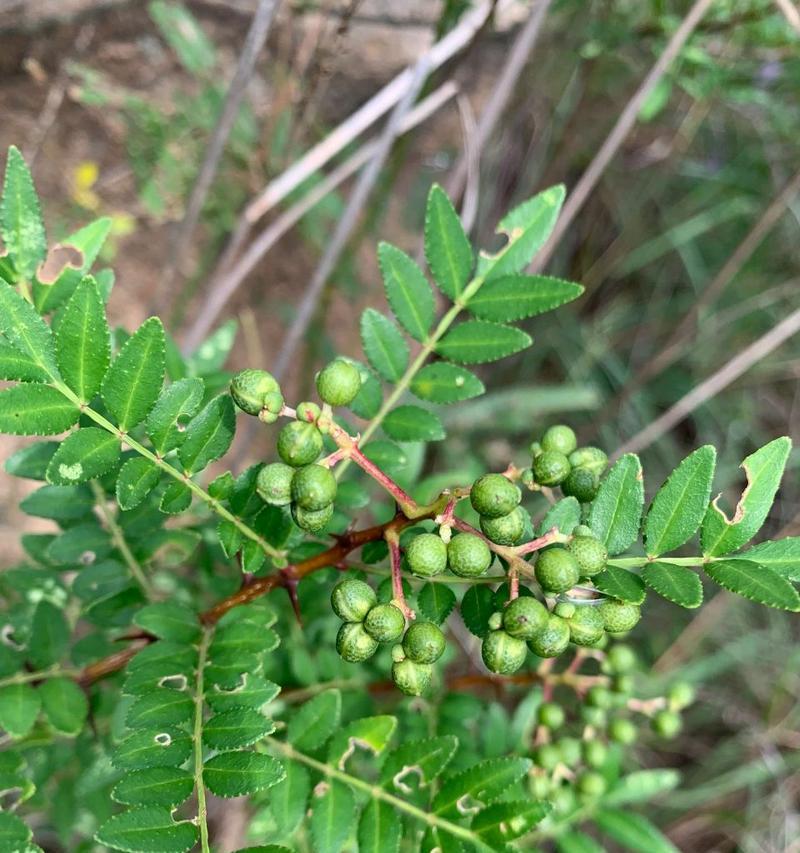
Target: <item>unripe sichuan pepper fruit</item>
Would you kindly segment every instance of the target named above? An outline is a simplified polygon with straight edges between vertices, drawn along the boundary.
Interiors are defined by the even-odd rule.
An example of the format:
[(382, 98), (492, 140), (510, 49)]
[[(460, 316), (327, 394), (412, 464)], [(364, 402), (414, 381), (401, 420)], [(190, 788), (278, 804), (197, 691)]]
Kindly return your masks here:
[(293, 504), (291, 510), (293, 519), (300, 528), (311, 533), (319, 533), (324, 530), (332, 518), (334, 509), (333, 504), (328, 505), (319, 510), (307, 510), (297, 504)]
[(438, 626), (431, 622), (412, 622), (403, 639), (402, 647), (406, 657), (418, 664), (431, 664), (438, 660), (444, 652), (446, 643), (444, 635)]
[(473, 507), (481, 516), (488, 518), (497, 518), (510, 514), (521, 501), (521, 493), (518, 487), (502, 474), (486, 474), (475, 481), (470, 491), (470, 500)]
[(546, 430), (541, 440), (541, 446), (543, 451), (555, 451), (567, 456), (577, 449), (577, 441), (575, 433), (569, 426), (563, 425), (554, 425)]
[(378, 648), (378, 642), (367, 633), (363, 625), (359, 622), (345, 622), (340, 627), (336, 640), (336, 648), (339, 655), (346, 661), (352, 663), (363, 662), (372, 656)]
[(233, 400), (240, 409), (250, 415), (257, 416), (266, 408), (270, 414), (274, 414), (276, 418), (283, 405), (283, 399), (278, 381), (267, 371), (256, 369), (248, 369), (240, 372), (232, 380), (230, 390)]
[(331, 593), (331, 604), (334, 611), (339, 618), (346, 622), (362, 622), (370, 611), (377, 603), (377, 598), (373, 589), (366, 583), (360, 580), (351, 578), (338, 582)]
[(541, 552), (538, 557), (535, 568), (535, 577), (544, 591), (550, 593), (560, 593), (565, 592), (577, 584), (580, 576), (578, 565), (575, 559), (566, 548), (555, 546)]
[(333, 474), (328, 468), (321, 465), (312, 464), (297, 470), (291, 484), (291, 490), (292, 500), (299, 506), (306, 510), (313, 511), (322, 510), (334, 501), (337, 493), (337, 483)]
[(408, 658), (403, 658), (394, 662), (392, 666), (392, 679), (397, 687), (404, 693), (411, 696), (419, 696), (428, 689), (432, 681), (433, 669), (431, 665), (417, 663)]
[(593, 536), (573, 535), (573, 538), (566, 548), (576, 561), (581, 577), (590, 577), (602, 571), (606, 566), (608, 555), (605, 545), (598, 539)]
[(258, 494), (266, 503), (277, 506), (284, 506), (290, 504), (292, 499), (291, 486), (295, 473), (295, 469), (283, 463), (272, 463), (262, 467), (257, 476), (256, 487)]
[(506, 675), (514, 673), (523, 665), (527, 652), (527, 648), (524, 640), (513, 637), (501, 628), (496, 630), (491, 630), (483, 640), (481, 649), (482, 659), (487, 668), (494, 673)]
[(335, 359), (318, 373), (316, 379), (317, 390), (322, 401), (331, 406), (348, 406), (356, 398), (361, 386), (361, 380), (358, 368), (343, 359)]
[(546, 626), (528, 642), (529, 649), (536, 655), (543, 658), (557, 657), (567, 649), (570, 641), (570, 631), (566, 620), (554, 614), (550, 614)]
[(292, 421), (284, 426), (279, 433), (277, 441), (277, 451), (282, 460), (288, 465), (295, 467), (302, 467), (315, 462), (322, 452), (323, 446), (322, 435), (314, 424)]
[(454, 574), (465, 577), (476, 577), (486, 573), (492, 561), (492, 554), (487, 544), (476, 535), (468, 533), (462, 533), (453, 537), (447, 546), (448, 561), (450, 569)]
[(638, 623), (641, 614), (638, 606), (628, 603), (612, 599), (606, 599), (597, 607), (604, 624), (605, 630), (611, 633), (621, 633), (629, 631)]
[(405, 619), (401, 610), (391, 603), (377, 605), (370, 610), (364, 621), (364, 627), (368, 634), (379, 642), (393, 642), (401, 637), (405, 628)]
[(546, 607), (539, 601), (529, 596), (523, 596), (510, 601), (503, 612), (502, 619), (503, 627), (507, 633), (513, 637), (524, 640), (530, 640), (547, 627), (549, 615)]
[(558, 451), (543, 451), (533, 459), (532, 467), (536, 482), (544, 486), (556, 486), (562, 483), (569, 475), (571, 467), (566, 455)]
[(424, 577), (430, 577), (443, 573), (447, 567), (447, 546), (439, 535), (424, 533), (416, 536), (410, 541), (405, 553), (406, 559), (409, 567), (414, 574)]
[(526, 520), (526, 512), (522, 507), (518, 506), (508, 514), (497, 518), (480, 517), (480, 527), (485, 536), (494, 543), (505, 546), (511, 546), (517, 544), (524, 535)]

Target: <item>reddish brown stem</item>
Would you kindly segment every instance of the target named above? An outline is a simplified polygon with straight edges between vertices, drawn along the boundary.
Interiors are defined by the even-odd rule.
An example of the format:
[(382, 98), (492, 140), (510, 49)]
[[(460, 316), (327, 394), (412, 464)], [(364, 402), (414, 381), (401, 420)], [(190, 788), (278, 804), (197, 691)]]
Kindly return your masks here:
[(394, 601), (401, 610), (406, 618), (412, 620), (416, 618), (416, 614), (408, 605), (405, 599), (402, 580), (401, 559), (400, 549), (396, 530), (387, 530), (385, 538), (389, 549), (391, 568), (391, 576), (393, 596)]

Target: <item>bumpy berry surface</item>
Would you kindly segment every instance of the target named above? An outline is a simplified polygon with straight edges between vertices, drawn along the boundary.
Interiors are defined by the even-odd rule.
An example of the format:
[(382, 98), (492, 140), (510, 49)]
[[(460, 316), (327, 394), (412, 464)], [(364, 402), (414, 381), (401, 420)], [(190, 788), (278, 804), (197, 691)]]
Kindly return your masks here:
[(544, 629), (528, 642), (529, 649), (539, 657), (546, 658), (555, 657), (561, 654), (567, 649), (570, 639), (569, 627), (566, 620), (551, 613)]
[(581, 576), (590, 577), (602, 571), (606, 566), (608, 555), (605, 545), (598, 539), (592, 536), (574, 536), (566, 548), (576, 560)]
[(556, 546), (541, 552), (538, 557), (535, 568), (536, 578), (543, 590), (554, 593), (564, 592), (575, 586), (578, 582), (580, 574), (576, 560), (564, 547)]
[(545, 486), (556, 486), (562, 483), (570, 473), (571, 467), (567, 457), (558, 451), (544, 451), (534, 458), (532, 466), (536, 482)]
[(544, 702), (540, 707), (538, 713), (538, 720), (541, 725), (554, 730), (559, 728), (565, 723), (565, 713), (561, 705), (551, 702)]
[(359, 622), (363, 621), (370, 609), (377, 604), (377, 596), (373, 589), (366, 582), (353, 578), (349, 578), (339, 582), (333, 589), (331, 595), (331, 604), (334, 611), (339, 618), (346, 622)]
[(318, 533), (324, 530), (332, 518), (334, 509), (333, 504), (328, 505), (319, 510), (307, 510), (297, 504), (293, 504), (291, 510), (293, 519), (299, 528), (311, 533)]
[(295, 471), (292, 467), (281, 463), (271, 463), (263, 467), (257, 475), (256, 488), (259, 495), (266, 503), (277, 506), (288, 505), (291, 501), (291, 486)]
[(682, 725), (682, 721), (679, 714), (670, 710), (665, 709), (657, 712), (653, 717), (651, 723), (654, 732), (660, 736), (669, 739), (673, 738), (681, 731)]
[(554, 425), (546, 430), (541, 441), (541, 446), (544, 451), (557, 451), (567, 456), (577, 449), (577, 439), (575, 433), (569, 426), (563, 425)]
[(337, 482), (332, 472), (326, 467), (320, 465), (312, 464), (297, 470), (291, 484), (292, 500), (303, 509), (311, 511), (322, 510), (334, 501), (337, 491)]
[(347, 406), (356, 398), (361, 386), (360, 373), (354, 365), (341, 359), (335, 359), (318, 373), (316, 379), (317, 390), (322, 401), (332, 406)]
[(483, 533), (493, 542), (500, 545), (511, 546), (517, 544), (523, 536), (525, 528), (526, 516), (525, 510), (518, 505), (514, 510), (507, 515), (495, 518), (480, 516), (480, 526)]
[(575, 497), (581, 503), (589, 503), (595, 499), (599, 486), (599, 479), (595, 473), (586, 468), (577, 467), (572, 469), (569, 474), (561, 485), (563, 495)]
[(433, 667), (428, 664), (419, 664), (407, 658), (406, 659), (392, 664), (392, 679), (397, 687), (404, 693), (411, 696), (419, 696), (428, 689), (432, 681)]
[(670, 687), (668, 694), (668, 698), (671, 708), (675, 710), (681, 710), (689, 706), (695, 700), (695, 691), (691, 684), (684, 682), (678, 682)]
[(569, 454), (569, 461), (572, 467), (586, 468), (595, 474), (599, 477), (608, 465), (608, 458), (604, 451), (596, 447), (588, 446), (582, 447)]
[(631, 630), (638, 622), (641, 615), (640, 608), (635, 605), (612, 599), (607, 599), (598, 608), (601, 617), (606, 631), (613, 633), (625, 632)]
[(402, 644), (403, 650), (408, 658), (418, 664), (431, 664), (438, 660), (444, 652), (446, 643), (444, 635), (438, 626), (431, 622), (413, 622), (407, 630)]
[(521, 497), (520, 489), (506, 477), (501, 474), (492, 473), (481, 476), (473, 485), (470, 492), (470, 500), (473, 507), (480, 515), (490, 519), (508, 515), (520, 503)]
[(525, 640), (530, 640), (546, 628), (548, 622), (549, 614), (546, 607), (539, 601), (529, 596), (517, 598), (509, 602), (502, 615), (502, 624), (505, 631), (513, 637)]
[(312, 424), (293, 421), (284, 426), (279, 433), (277, 441), (277, 451), (282, 460), (287, 464), (293, 467), (301, 467), (312, 464), (321, 454), (323, 446), (322, 436), (318, 429)]
[(511, 674), (517, 671), (524, 663), (528, 648), (523, 640), (511, 636), (505, 631), (501, 629), (490, 632), (483, 640), (481, 650), (483, 662), (490, 671), (499, 674)]
[(424, 533), (416, 536), (410, 541), (405, 553), (408, 566), (414, 574), (425, 577), (435, 576), (445, 571), (447, 564), (447, 547), (439, 535), (428, 533)]
[(393, 642), (401, 637), (405, 628), (405, 620), (403, 614), (398, 607), (390, 603), (376, 605), (370, 610), (364, 620), (364, 628), (377, 642)]
[(476, 535), (468, 533), (462, 533), (453, 537), (447, 546), (448, 561), (450, 569), (454, 574), (465, 577), (476, 577), (486, 573), (492, 561), (492, 554), (487, 544)]
[(298, 404), (296, 411), (297, 420), (308, 423), (316, 423), (321, 413), (320, 407), (316, 403), (306, 401)]
[(280, 393), (280, 387), (276, 379), (267, 371), (256, 369), (247, 369), (238, 373), (231, 382), (230, 390), (232, 398), (238, 407), (248, 414), (253, 415), (258, 415), (264, 405), (266, 395), (270, 393)]
[(568, 621), (571, 641), (576, 645), (585, 646), (592, 646), (602, 637), (604, 630), (604, 622), (596, 607), (587, 605), (577, 607), (574, 614)]
[(336, 638), (336, 650), (345, 661), (352, 663), (357, 663), (365, 661), (373, 655), (378, 647), (377, 641), (368, 634), (361, 623), (355, 622), (346, 622), (341, 625)]

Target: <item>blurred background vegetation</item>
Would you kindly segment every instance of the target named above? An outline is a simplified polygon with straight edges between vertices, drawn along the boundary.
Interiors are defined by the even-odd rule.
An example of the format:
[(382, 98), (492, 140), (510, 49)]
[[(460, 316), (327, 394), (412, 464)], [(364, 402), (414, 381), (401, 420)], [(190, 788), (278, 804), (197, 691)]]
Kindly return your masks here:
[[(442, 471), (461, 480), (524, 458), (532, 435), (554, 419), (573, 421), (582, 439), (614, 450), (636, 436), (651, 491), (688, 450), (707, 441), (721, 448), (721, 475), (733, 503), (743, 484), (737, 460), (780, 433), (800, 438), (800, 339), (770, 337), (800, 306), (800, 14), (792, 0), (719, 0), (713, 2), (644, 100), (550, 259), (547, 272), (586, 284), (585, 297), (529, 326), (536, 343), (526, 354), (481, 371), (491, 393), (449, 414), (449, 442), (423, 459), (413, 446), (406, 447), (397, 476), (431, 490)], [(65, 236), (97, 214), (113, 216), (113, 237), (102, 261), (117, 271), (110, 316), (130, 326), (156, 311), (164, 316), (178, 346), (191, 340), (193, 324), (231, 268), (217, 262), (249, 201), (404, 69), (482, 4), (468, 0), (394, 3), (383, 0), (283, 0), (260, 52), (199, 219), (182, 257), (176, 257), (176, 236), (252, 19), (256, 0), (192, 0), (186, 3), (113, 0), (0, 2), (0, 147), (19, 144), (32, 166), (54, 237)], [(502, 2), (465, 48), (428, 76), (421, 99), (451, 81), (459, 88), (434, 113), (395, 142), (321, 293), (286, 376), (297, 400), (305, 396), (315, 369), (335, 352), (359, 356), (358, 319), (362, 307), (384, 303), (374, 246), (381, 238), (418, 253), (425, 196), (433, 180), (448, 186), (464, 157), (468, 167), (462, 210), (478, 243), (492, 244), (491, 225), (513, 204), (556, 181), (574, 188), (693, 5), (682, 0), (554, 0), (548, 6), (518, 71), (503, 91), (506, 64), (540, 3)], [(722, 594), (696, 615), (654, 600), (640, 640), (656, 669), (705, 683), (682, 736), (662, 754), (642, 755), (643, 764), (677, 766), (685, 773), (683, 789), (663, 797), (654, 816), (681, 850), (800, 851), (800, 656), (797, 619)], [(205, 375), (245, 365), (270, 368), (352, 192), (352, 178), (322, 198), (255, 265), (217, 318), (218, 331), (198, 355)], [(318, 172), (313, 172), (253, 227), (259, 234), (382, 131), (378, 121)], [(794, 452), (766, 534), (800, 534), (800, 453)], [(15, 558), (17, 484), (2, 480), (5, 563)], [(661, 434), (643, 430), (688, 393), (691, 405)], [(239, 438), (241, 466), (267, 452), (268, 443), (254, 433)], [(494, 104), (505, 107), (482, 138), (481, 121)]]

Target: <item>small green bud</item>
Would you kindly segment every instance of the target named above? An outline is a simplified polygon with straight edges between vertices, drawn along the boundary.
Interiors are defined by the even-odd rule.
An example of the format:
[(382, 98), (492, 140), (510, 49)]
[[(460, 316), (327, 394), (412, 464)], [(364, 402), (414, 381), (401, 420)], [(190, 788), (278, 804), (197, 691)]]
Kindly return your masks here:
[(621, 643), (616, 643), (608, 650), (604, 664), (603, 671), (612, 674), (620, 674), (629, 672), (635, 668), (637, 664), (637, 656), (633, 649), (629, 646)]
[(575, 433), (569, 426), (563, 425), (554, 425), (546, 430), (542, 438), (541, 443), (543, 451), (556, 451), (568, 457), (577, 447), (577, 439)]
[(321, 409), (316, 403), (306, 401), (298, 404), (296, 411), (296, 416), (298, 421), (306, 423), (316, 424), (321, 414)]
[(607, 466), (608, 462), (608, 458), (604, 451), (596, 447), (588, 447), (579, 448), (568, 454), (570, 465), (577, 468), (585, 468), (589, 470), (599, 478)]
[(438, 626), (431, 622), (414, 622), (409, 627), (403, 640), (402, 647), (407, 657), (418, 664), (431, 664), (438, 660), (444, 652), (446, 643), (444, 635)]
[(589, 706), (585, 704), (581, 706), (580, 713), (583, 720), (587, 725), (592, 726), (597, 729), (601, 729), (605, 727), (607, 720), (607, 715), (605, 710)]
[(561, 755), (561, 762), (568, 767), (573, 768), (581, 761), (582, 754), (581, 741), (573, 737), (562, 737), (555, 743)]
[(528, 641), (532, 639), (546, 628), (549, 617), (547, 609), (541, 602), (529, 596), (523, 596), (509, 602), (502, 615), (502, 625), (505, 631), (513, 637)]
[(604, 631), (604, 624), (597, 607), (590, 605), (577, 606), (575, 613), (568, 621), (571, 641), (576, 645), (592, 647), (602, 636)]
[(567, 546), (567, 550), (575, 558), (581, 577), (590, 577), (602, 571), (606, 566), (608, 555), (605, 545), (598, 539), (593, 536), (574, 536)]
[(606, 710), (610, 709), (613, 703), (610, 691), (605, 687), (601, 685), (594, 685), (586, 692), (586, 703), (590, 706)]
[(366, 582), (353, 578), (347, 578), (336, 584), (331, 593), (331, 604), (334, 611), (339, 618), (346, 622), (362, 622), (370, 610), (377, 602), (377, 597), (373, 589)]
[(537, 441), (533, 441), (530, 446), (530, 450), (531, 458), (534, 459), (542, 453), (542, 447), (541, 443)]
[(612, 681), (612, 688), (615, 693), (624, 698), (628, 696), (633, 692), (634, 686), (634, 680), (632, 676), (626, 674), (624, 675), (615, 675)]
[(407, 658), (403, 661), (392, 663), (392, 678), (396, 686), (404, 693), (411, 696), (419, 696), (428, 689), (432, 681), (433, 669), (431, 665), (417, 663)]
[(565, 620), (555, 614), (551, 614), (544, 629), (528, 642), (529, 649), (538, 657), (545, 658), (557, 657), (567, 649), (570, 639), (570, 634), (568, 624)]
[(403, 648), (402, 644), (397, 644), (392, 647), (391, 654), (392, 660), (394, 663), (398, 663), (406, 659), (406, 655)]
[(567, 477), (561, 484), (561, 488), (564, 495), (574, 497), (581, 503), (590, 503), (596, 497), (599, 487), (599, 480), (596, 474), (588, 469), (579, 467), (572, 469)]
[(566, 455), (557, 451), (544, 451), (534, 458), (532, 466), (536, 482), (544, 486), (556, 486), (562, 483), (569, 475), (571, 467)]
[(680, 715), (674, 711), (665, 709), (657, 712), (653, 717), (651, 721), (652, 728), (655, 733), (661, 737), (668, 739), (672, 739), (681, 731), (682, 725), (682, 721)]
[(687, 707), (693, 703), (695, 699), (695, 691), (692, 685), (686, 682), (677, 682), (670, 687), (668, 694), (668, 699), (671, 709), (678, 711)]
[(637, 731), (636, 727), (629, 719), (619, 718), (611, 721), (609, 725), (609, 737), (616, 742), (626, 745), (632, 744), (637, 739)]
[(443, 573), (447, 566), (447, 546), (439, 535), (428, 533), (424, 533), (416, 536), (410, 541), (405, 552), (406, 559), (409, 567), (414, 574), (424, 577), (431, 577)]
[(565, 723), (565, 714), (563, 708), (559, 704), (552, 702), (543, 702), (538, 709), (538, 720), (539, 724), (552, 730), (560, 728)]
[(555, 812), (559, 815), (565, 816), (574, 812), (577, 806), (577, 799), (572, 785), (563, 784), (554, 788), (550, 798)]
[(468, 533), (462, 533), (453, 537), (447, 546), (448, 563), (451, 571), (457, 575), (465, 577), (476, 577), (486, 573), (492, 561), (492, 554), (487, 544), (478, 536)]
[(489, 629), (493, 631), (501, 629), (503, 626), (503, 614), (500, 612), (493, 612), (488, 621), (488, 625)]
[(493, 630), (482, 640), (481, 652), (483, 661), (487, 668), (494, 673), (506, 675), (514, 673), (523, 665), (527, 652), (527, 648), (524, 641), (513, 637), (503, 630)]
[(517, 485), (501, 474), (494, 473), (484, 475), (475, 481), (470, 491), (470, 501), (474, 509), (482, 516), (488, 518), (497, 518), (508, 515), (517, 507), (521, 500), (521, 492)]
[(284, 404), (284, 400), (283, 395), (279, 392), (269, 392), (264, 397), (262, 410), (258, 413), (259, 420), (265, 423), (274, 423), (278, 418)]
[(529, 775), (529, 787), (532, 797), (537, 800), (548, 800), (552, 788), (550, 780), (545, 775)]
[(582, 747), (583, 759), (586, 765), (593, 768), (598, 768), (604, 765), (608, 754), (607, 748), (603, 742), (599, 740), (593, 739), (583, 742)]
[(586, 771), (579, 776), (577, 780), (577, 788), (581, 795), (587, 798), (592, 799), (600, 797), (605, 793), (607, 786), (605, 778), (599, 773), (595, 771)]
[(364, 629), (361, 623), (356, 622), (342, 623), (336, 638), (336, 648), (339, 655), (346, 661), (352, 663), (357, 663), (365, 661), (373, 655), (377, 649), (378, 644)]
[(577, 562), (570, 552), (566, 548), (558, 546), (540, 552), (536, 562), (535, 571), (536, 578), (543, 590), (550, 593), (558, 593), (565, 592), (573, 587), (578, 583), (580, 574)]
[(328, 505), (319, 510), (307, 510), (297, 504), (293, 504), (291, 508), (292, 517), (297, 526), (309, 533), (318, 533), (324, 530), (332, 518), (334, 509), (333, 504)]
[(636, 605), (613, 599), (607, 599), (599, 605), (598, 610), (604, 624), (605, 630), (611, 633), (618, 633), (630, 631), (638, 622), (641, 615), (640, 608)]
[(370, 636), (379, 642), (393, 642), (401, 637), (405, 628), (405, 619), (401, 610), (391, 603), (377, 605), (372, 608), (364, 619), (364, 627)]
[(496, 518), (480, 517), (480, 527), (485, 536), (491, 541), (498, 545), (511, 546), (517, 544), (523, 536), (525, 529), (526, 511), (519, 505), (507, 515)]
[(256, 369), (247, 369), (238, 373), (231, 382), (230, 393), (235, 403), (240, 409), (248, 414), (257, 416), (264, 406), (266, 395), (273, 393), (280, 393), (280, 387), (276, 379), (267, 371)]
[(272, 463), (262, 467), (257, 476), (256, 489), (262, 500), (271, 505), (280, 506), (288, 505), (291, 501), (291, 486), (295, 471), (292, 467), (281, 463)]
[(361, 384), (360, 371), (352, 364), (342, 359), (336, 359), (330, 363), (317, 374), (316, 381), (317, 390), (322, 401), (331, 406), (348, 406), (355, 398), (360, 390)]
[(299, 506), (308, 511), (317, 511), (322, 510), (334, 501), (337, 493), (337, 482), (333, 474), (328, 468), (321, 465), (312, 464), (307, 466), (297, 469), (291, 484), (291, 490), (292, 500)]
[(321, 454), (323, 447), (322, 435), (315, 425), (298, 421), (292, 421), (284, 426), (278, 435), (277, 446), (278, 454), (285, 463), (293, 467), (301, 467), (312, 464)]
[(573, 536), (578, 537), (584, 536), (592, 538), (597, 538), (596, 535), (591, 528), (587, 525), (583, 524), (579, 524), (573, 529), (572, 534)]
[(551, 743), (537, 745), (533, 753), (533, 758), (535, 766), (539, 767), (549, 772), (551, 772), (561, 763), (562, 759), (560, 751), (556, 745)]

